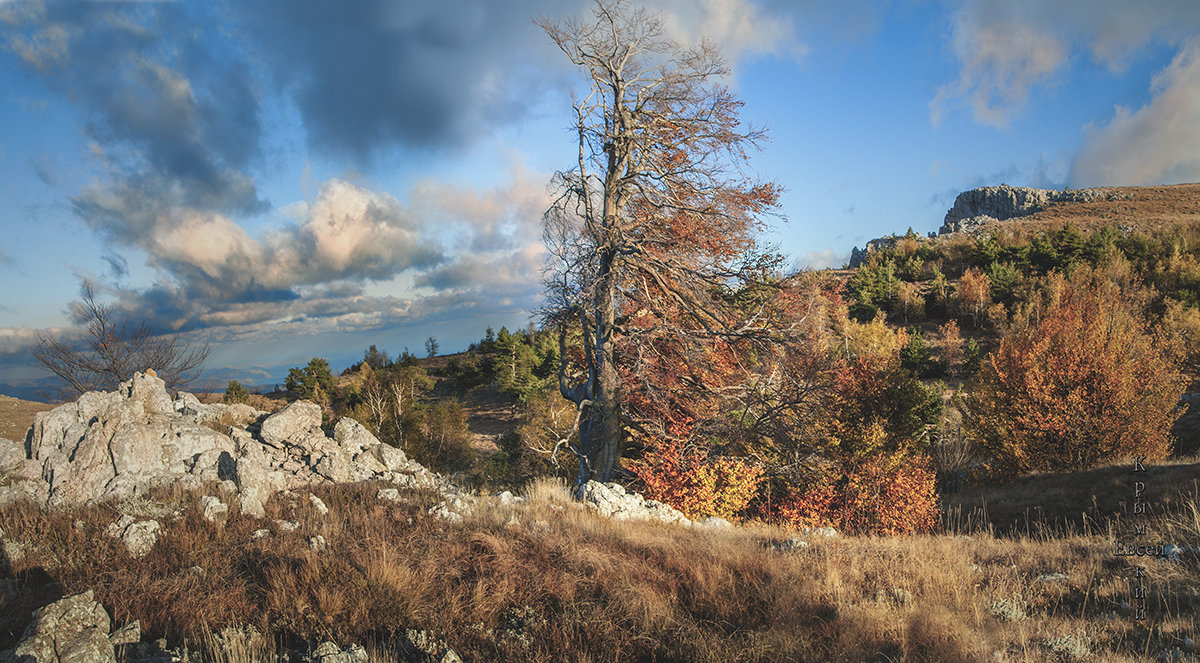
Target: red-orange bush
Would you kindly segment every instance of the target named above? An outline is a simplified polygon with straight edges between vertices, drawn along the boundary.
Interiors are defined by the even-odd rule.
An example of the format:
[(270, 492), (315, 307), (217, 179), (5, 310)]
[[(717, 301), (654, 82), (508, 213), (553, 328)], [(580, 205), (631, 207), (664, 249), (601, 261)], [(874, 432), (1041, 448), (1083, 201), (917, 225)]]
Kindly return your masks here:
[(1119, 285), (1103, 275), (1079, 270), (1069, 280), (1053, 273), (1047, 283), (1048, 302), (1039, 318), (1005, 336), (983, 369), (978, 383), (963, 397), (964, 431), (996, 462), (1001, 475), (1040, 470), (1080, 469), (1138, 454), (1154, 459), (1165, 457), (1171, 447), (1170, 429), (1184, 384), (1177, 369), (1177, 358), (1167, 338), (1153, 334), (1139, 308), (1136, 284)]
[(746, 508), (756, 495), (763, 475), (761, 468), (733, 458), (706, 458), (703, 452), (694, 448), (687, 448), (679, 441), (655, 441), (642, 459), (628, 462), (628, 468), (644, 483), (643, 494), (646, 498), (661, 501), (681, 511), (690, 518), (718, 517), (731, 518)]
[(773, 518), (799, 527), (832, 526), (850, 534), (874, 534), (893, 535), (929, 531), (938, 523), (938, 500), (935, 475), (923, 457), (903, 454), (877, 454), (860, 460), (848, 462), (840, 475), (826, 474), (809, 486), (790, 495), (774, 509)]

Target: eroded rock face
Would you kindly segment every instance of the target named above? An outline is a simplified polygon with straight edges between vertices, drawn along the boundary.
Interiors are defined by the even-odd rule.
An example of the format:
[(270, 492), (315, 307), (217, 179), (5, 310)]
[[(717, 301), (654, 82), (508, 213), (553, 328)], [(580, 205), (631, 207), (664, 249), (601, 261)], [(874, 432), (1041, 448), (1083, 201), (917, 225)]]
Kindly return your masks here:
[(436, 486), (437, 478), (399, 450), (383, 444), (358, 422), (345, 418), (336, 423), (332, 439), (322, 431), (320, 406), (300, 400), (271, 415), (243, 405), (204, 405), (192, 394), (183, 393), (171, 400), (161, 379), (140, 372), (112, 393), (88, 392), (72, 403), (38, 414), (27, 437), (28, 446), (0, 439), (0, 470), (9, 480), (0, 489), (0, 503), (25, 497), (52, 506), (68, 506), (136, 495), (155, 485), (183, 484), (184, 489), (214, 480), (238, 489), (242, 513), (262, 517), (264, 503), (276, 492), (318, 483), (382, 479), (410, 487)]

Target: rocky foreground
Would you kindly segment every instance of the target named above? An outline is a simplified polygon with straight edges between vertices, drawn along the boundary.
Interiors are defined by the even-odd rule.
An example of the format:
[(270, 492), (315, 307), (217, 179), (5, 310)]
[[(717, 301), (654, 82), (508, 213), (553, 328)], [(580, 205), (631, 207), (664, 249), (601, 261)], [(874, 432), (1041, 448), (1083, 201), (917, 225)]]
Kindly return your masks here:
[[(455, 523), (484, 501), (504, 507), (525, 500), (506, 491), (493, 496), (473, 495), (407, 457), (403, 451), (382, 442), (356, 420), (341, 418), (328, 436), (322, 428), (322, 410), (314, 403), (298, 400), (272, 415), (245, 405), (203, 404), (190, 393), (169, 394), (163, 381), (149, 370), (121, 384), (115, 392), (88, 392), (75, 401), (38, 414), (23, 443), (0, 439), (0, 504), (26, 499), (50, 510), (140, 497), (155, 487), (169, 486), (216, 493), (201, 496), (199, 503), (204, 519), (215, 522), (227, 517), (232, 505), (244, 516), (264, 518), (264, 503), (280, 491), (294, 495), (319, 484), (375, 481), (388, 485), (377, 490), (379, 500), (402, 501), (410, 489), (434, 490), (442, 500), (429, 509), (430, 515)], [(169, 660), (179, 655), (141, 643), (136, 623), (113, 631), (107, 612), (88, 592), (67, 597), (40, 609), (16, 649), (0, 653), (0, 661), (114, 661), (114, 646), (131, 645), (136, 660)], [(610, 518), (653, 520), (687, 526), (694, 525), (681, 512), (612, 484), (588, 483), (583, 492), (583, 503)], [(121, 540), (132, 558), (145, 557), (179, 514), (120, 515), (104, 533)], [(312, 652), (309, 661), (352, 663), (361, 659), (361, 648), (343, 650), (323, 645)], [(0, 528), (4, 556), (10, 561), (21, 557), (20, 543), (5, 540)], [(457, 660), (452, 651), (430, 646), (425, 653), (437, 660)], [(730, 524), (716, 518), (695, 525), (724, 527)], [(313, 508), (324, 513), (325, 504), (309, 493)], [(318, 535), (309, 543), (314, 551), (322, 550), (324, 543)], [(254, 536), (272, 536), (268, 522)], [(277, 520), (275, 529), (287, 530), (292, 523)], [(418, 632), (410, 636), (416, 643), (423, 640)]]

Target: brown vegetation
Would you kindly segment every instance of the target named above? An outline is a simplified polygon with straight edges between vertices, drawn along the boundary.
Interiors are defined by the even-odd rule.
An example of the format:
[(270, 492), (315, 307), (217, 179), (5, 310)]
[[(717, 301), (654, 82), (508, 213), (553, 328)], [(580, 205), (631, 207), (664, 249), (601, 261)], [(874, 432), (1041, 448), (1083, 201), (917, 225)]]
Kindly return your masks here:
[[(1034, 535), (993, 536), (975, 527), (913, 537), (814, 539), (809, 547), (787, 553), (772, 549), (789, 532), (767, 528), (712, 530), (608, 520), (571, 503), (563, 488), (544, 483), (530, 490), (535, 499), (514, 511), (486, 508), (460, 525), (449, 525), (426, 514), (435, 496), (412, 492), (406, 504), (377, 501), (374, 484), (316, 488), (331, 511), (325, 518), (313, 511), (303, 495), (279, 496), (268, 504), (266, 522), (235, 516), (219, 526), (199, 518), (198, 497), (160, 492), (139, 507), (183, 508), (180, 518), (167, 524), (153, 552), (135, 560), (102, 531), (129, 504), (110, 504), (54, 513), (18, 505), (0, 508), (8, 540), (18, 542), (25, 554), (8, 562), (0, 588), (0, 648), (11, 646), (32, 609), (58, 596), (91, 588), (120, 623), (139, 618), (148, 636), (212, 647), (214, 628), (249, 624), (287, 644), (306, 639), (374, 643), (376, 659), (387, 659), (390, 637), (406, 628), (420, 628), (449, 643), (467, 661), (731, 661), (1060, 660), (1060, 647), (1078, 647), (1106, 661), (1134, 661), (1196, 636), (1197, 564), (1148, 560), (1153, 631), (1119, 613), (1129, 590), (1107, 536), (1046, 530)], [(1200, 545), (1195, 492), (1178, 504), (1191, 510), (1155, 515), (1152, 527), (1187, 545)], [(289, 533), (269, 524), (274, 517), (296, 520), (301, 528)], [(329, 552), (311, 551), (308, 540), (319, 533), (329, 541)], [(275, 531), (270, 538), (251, 542), (251, 532), (263, 526)], [(1062, 580), (1038, 579), (1046, 573), (1064, 573)]]

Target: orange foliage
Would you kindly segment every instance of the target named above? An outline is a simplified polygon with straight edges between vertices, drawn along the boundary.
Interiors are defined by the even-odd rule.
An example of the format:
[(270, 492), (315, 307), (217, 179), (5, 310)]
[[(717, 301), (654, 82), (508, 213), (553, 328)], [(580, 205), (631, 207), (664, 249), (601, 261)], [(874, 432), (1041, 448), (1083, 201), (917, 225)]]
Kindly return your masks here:
[(703, 452), (678, 442), (666, 440), (653, 442), (651, 450), (642, 459), (628, 462), (628, 467), (644, 484), (643, 494), (646, 498), (661, 501), (681, 511), (690, 518), (701, 518), (713, 516), (732, 518), (745, 509), (757, 493), (763, 475), (761, 468), (736, 459), (726, 458), (705, 458)]
[(1069, 281), (1056, 273), (1051, 276), (1048, 291), (1052, 296), (1039, 320), (1004, 337), (984, 369), (979, 383), (963, 398), (965, 431), (998, 462), (1001, 475), (1038, 470), (1079, 469), (1137, 454), (1153, 459), (1165, 458), (1171, 446), (1169, 432), (1184, 385), (1168, 340), (1153, 334), (1134, 303), (1137, 293), (1129, 293), (1100, 274), (1081, 269)]
[(923, 458), (902, 454), (878, 454), (844, 465), (841, 478), (832, 473), (824, 475), (813, 484), (792, 494), (774, 509), (773, 518), (799, 527), (832, 526), (850, 534), (873, 534), (892, 535), (931, 531), (938, 523), (938, 500), (935, 475)]

